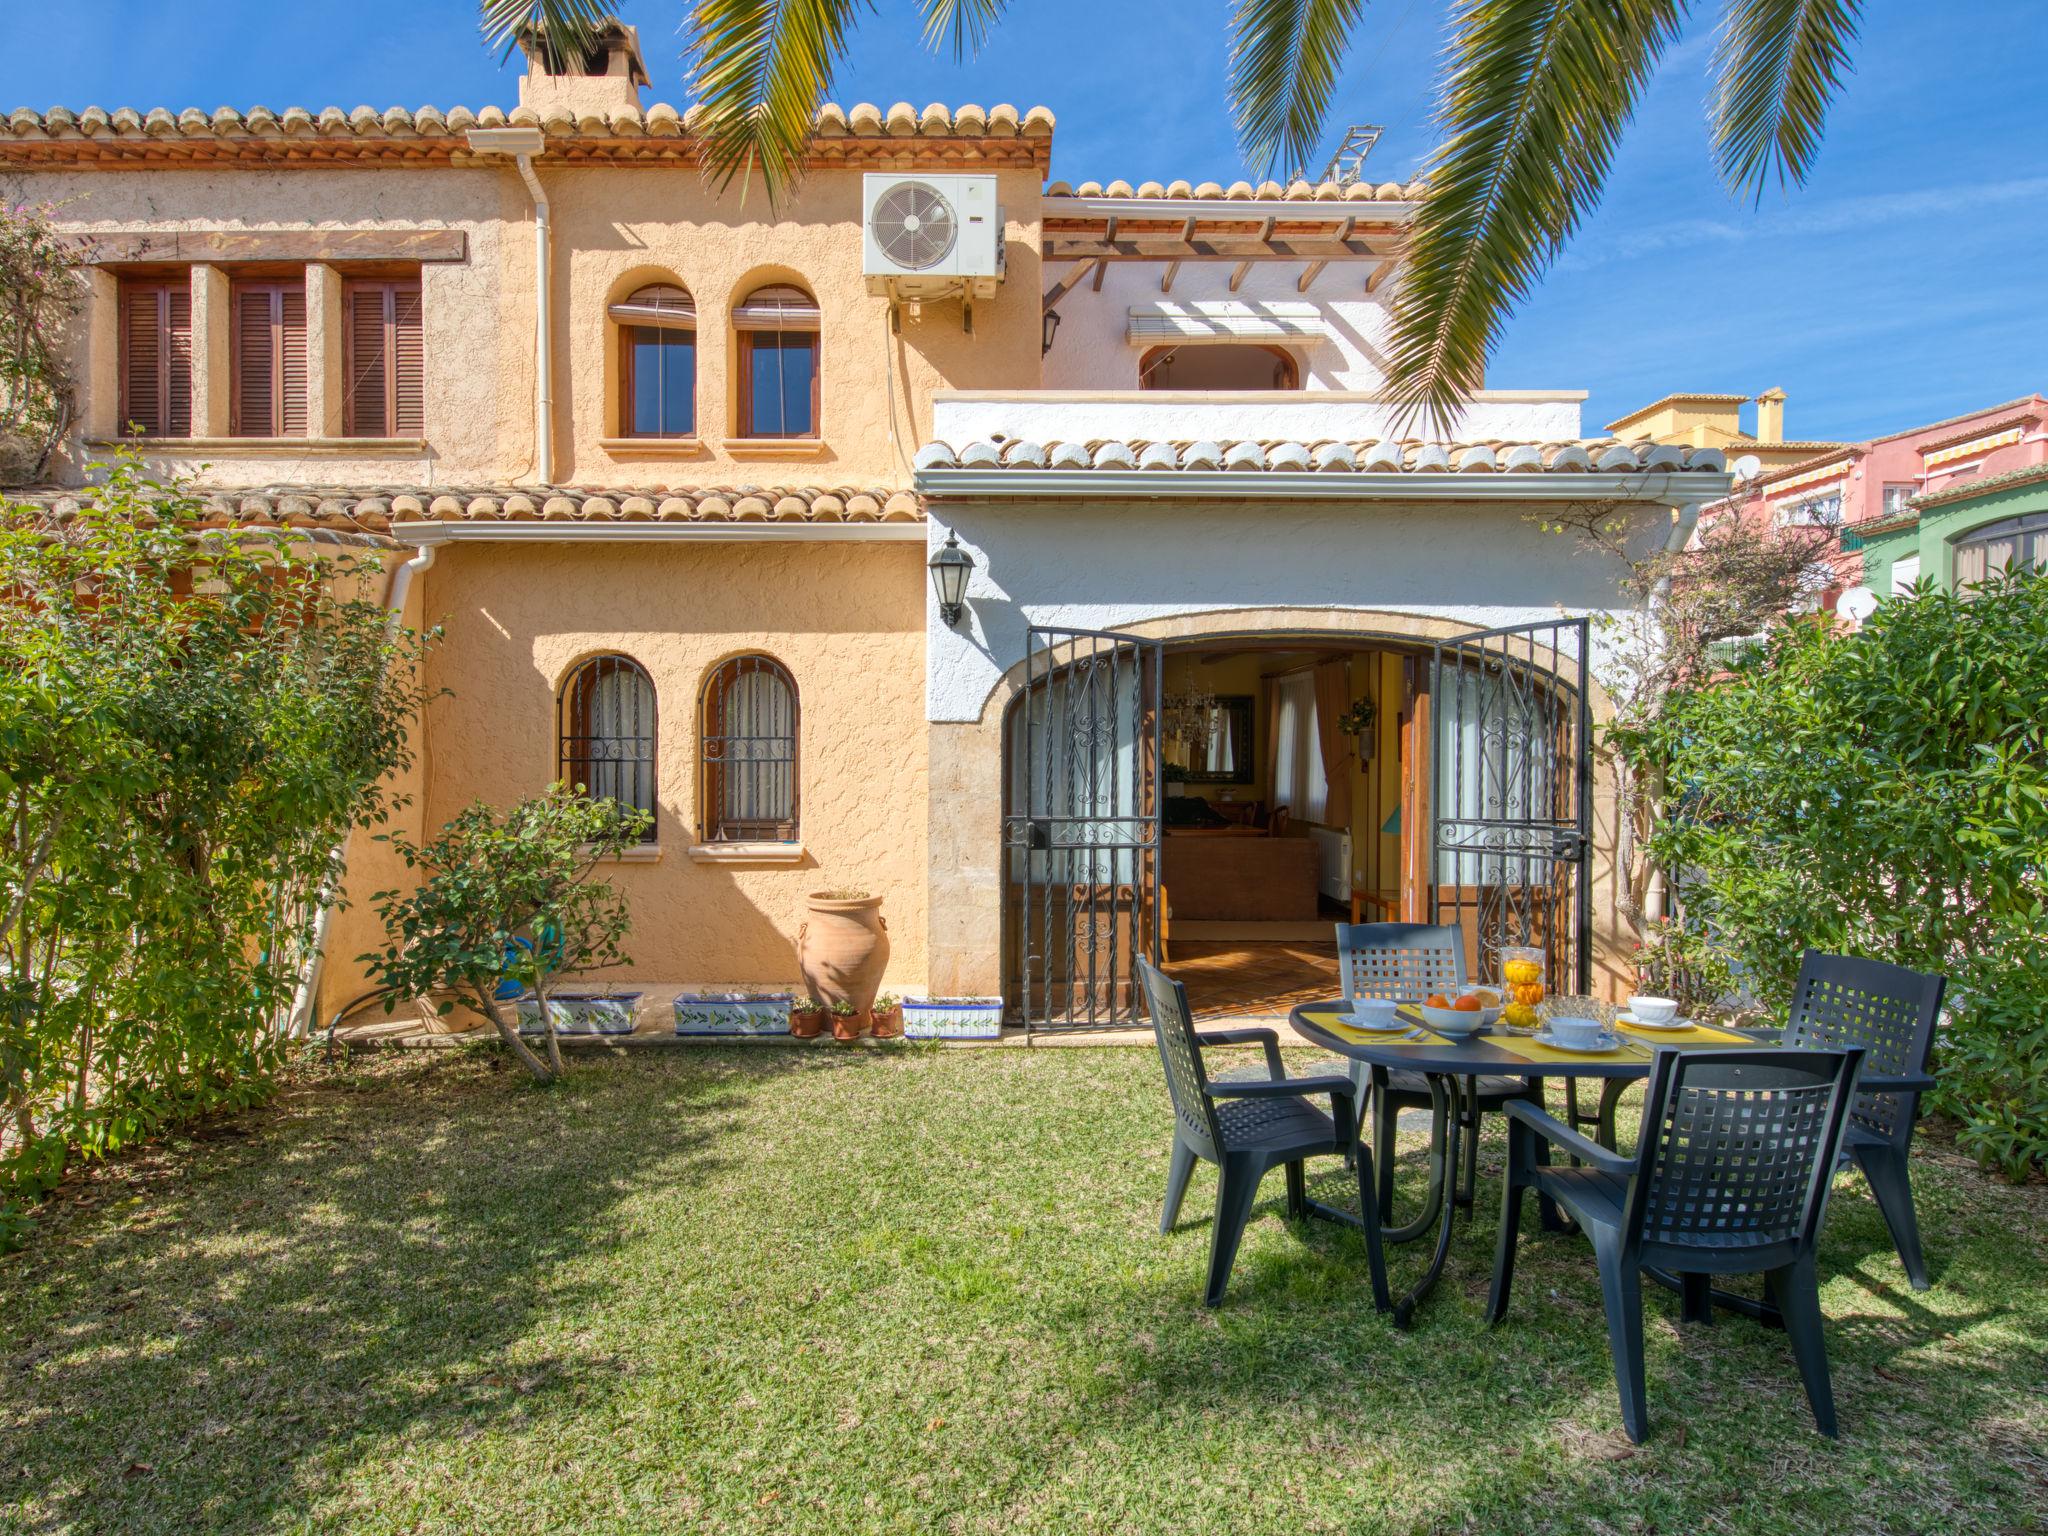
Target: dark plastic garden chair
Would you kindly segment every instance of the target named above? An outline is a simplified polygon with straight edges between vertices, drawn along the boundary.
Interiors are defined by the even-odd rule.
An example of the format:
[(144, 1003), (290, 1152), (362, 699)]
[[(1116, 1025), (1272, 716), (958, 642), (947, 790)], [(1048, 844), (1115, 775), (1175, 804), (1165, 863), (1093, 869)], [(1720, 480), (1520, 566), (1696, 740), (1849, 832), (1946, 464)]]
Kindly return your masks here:
[[(1346, 998), (1417, 1000), (1432, 993), (1453, 994), (1465, 985), (1464, 949), (1460, 930), (1454, 926), (1386, 922), (1336, 925), (1340, 977)], [(1353, 1061), (1349, 1070), (1371, 1121), (1371, 1146), (1378, 1173), (1378, 1198), (1382, 1213), (1392, 1211), (1394, 1145), (1398, 1116), (1402, 1109), (1430, 1107), (1434, 1100), (1422, 1073), (1368, 1067)], [(1468, 1080), (1471, 1090), (1458, 1096), (1465, 1134), (1461, 1203), (1470, 1203), (1476, 1183), (1479, 1115), (1514, 1100), (1541, 1101), (1541, 1081), (1518, 1076), (1481, 1076)], [(1457, 1169), (1440, 1171), (1447, 1186), (1456, 1188)], [(1435, 1127), (1432, 1157), (1443, 1143), (1443, 1128)]]
[[(1691, 1052), (1660, 1050), (1653, 1061), (1635, 1155), (1613, 1153), (1529, 1103), (1508, 1104), (1508, 1167), (1488, 1317), (1496, 1325), (1507, 1312), (1524, 1190), (1533, 1187), (1565, 1207), (1592, 1241), (1601, 1279), (1623, 1422), (1630, 1439), (1640, 1444), (1647, 1432), (1641, 1301), (1641, 1277), (1647, 1268), (1678, 1275), (1686, 1322), (1712, 1322), (1711, 1280), (1717, 1275), (1760, 1272), (1790, 1338), (1818, 1429), (1831, 1438), (1837, 1431), (1814, 1264), (1817, 1236), (1863, 1052), (1777, 1049)], [(1578, 1158), (1580, 1166), (1550, 1166), (1552, 1148)]]
[(1947, 979), (1878, 961), (1806, 951), (1780, 1043), (1788, 1047), (1826, 1049), (1860, 1046), (1865, 1050), (1865, 1067), (1850, 1114), (1840, 1162), (1854, 1161), (1863, 1172), (1890, 1231), (1912, 1289), (1925, 1290), (1929, 1285), (1910, 1182), (1909, 1157), (1921, 1093), (1935, 1085), (1927, 1070)]
[[(1357, 1114), (1352, 1083), (1341, 1075), (1287, 1079), (1274, 1029), (1254, 1028), (1195, 1033), (1183, 985), (1141, 958), (1135, 967), (1154, 1027), (1175, 1116), (1175, 1135), (1160, 1231), (1173, 1230), (1197, 1158), (1217, 1165), (1219, 1180), (1204, 1304), (1213, 1308), (1221, 1302), (1259, 1186), (1272, 1167), (1285, 1166), (1288, 1216), (1319, 1214), (1352, 1224), (1348, 1214), (1311, 1203), (1306, 1194), (1305, 1158), (1320, 1155), (1347, 1156), (1356, 1141)], [(1366, 1240), (1375, 1306), (1383, 1312), (1391, 1308), (1375, 1211), (1371, 1156), (1361, 1152), (1356, 1167), (1361, 1219)], [(1203, 1050), (1209, 1046), (1262, 1045), (1268, 1074), (1265, 1079), (1212, 1081), (1204, 1067)], [(1309, 1100), (1325, 1093), (1332, 1099), (1328, 1114)]]

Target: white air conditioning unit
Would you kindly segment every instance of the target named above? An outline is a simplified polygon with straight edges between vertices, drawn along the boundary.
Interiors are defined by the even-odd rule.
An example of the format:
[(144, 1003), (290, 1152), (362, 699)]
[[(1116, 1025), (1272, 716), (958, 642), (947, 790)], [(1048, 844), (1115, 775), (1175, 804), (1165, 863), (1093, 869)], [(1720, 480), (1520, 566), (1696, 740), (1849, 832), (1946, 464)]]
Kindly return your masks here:
[(869, 292), (912, 302), (961, 295), (972, 298), (991, 297), (1005, 274), (1004, 219), (994, 176), (869, 174), (863, 177), (864, 272)]

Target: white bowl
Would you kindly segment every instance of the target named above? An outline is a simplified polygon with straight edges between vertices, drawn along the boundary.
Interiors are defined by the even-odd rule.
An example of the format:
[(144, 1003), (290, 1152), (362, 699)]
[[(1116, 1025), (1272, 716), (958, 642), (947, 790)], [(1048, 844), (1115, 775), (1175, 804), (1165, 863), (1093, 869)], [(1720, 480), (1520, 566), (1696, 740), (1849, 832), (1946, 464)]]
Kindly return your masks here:
[(1434, 1007), (1426, 1003), (1418, 1003), (1416, 1008), (1430, 1028), (1440, 1034), (1448, 1036), (1461, 1036), (1476, 1033), (1486, 1022), (1486, 1012)]
[(1677, 1016), (1679, 1004), (1672, 999), (1648, 995), (1631, 995), (1628, 1004), (1629, 1010), (1635, 1019), (1644, 1023), (1655, 1025), (1671, 1023)]
[[(1489, 1027), (1497, 1022), (1506, 1007), (1503, 1000), (1483, 1005), (1480, 1015), (1481, 1025)], [(1501, 988), (1476, 985), (1461, 988), (1460, 995), (1467, 996), (1477, 993), (1484, 993), (1498, 999), (1504, 999), (1504, 993)]]
[(1345, 1018), (1369, 1028), (1392, 1029), (1396, 1023), (1396, 1014), (1399, 1004), (1393, 1000), (1360, 998), (1351, 1000)]
[(1568, 1016), (1554, 1016), (1547, 1021), (1548, 1032), (1560, 1044), (1569, 1048), (1580, 1049), (1593, 1047), (1599, 1042), (1604, 1032), (1598, 1019)]

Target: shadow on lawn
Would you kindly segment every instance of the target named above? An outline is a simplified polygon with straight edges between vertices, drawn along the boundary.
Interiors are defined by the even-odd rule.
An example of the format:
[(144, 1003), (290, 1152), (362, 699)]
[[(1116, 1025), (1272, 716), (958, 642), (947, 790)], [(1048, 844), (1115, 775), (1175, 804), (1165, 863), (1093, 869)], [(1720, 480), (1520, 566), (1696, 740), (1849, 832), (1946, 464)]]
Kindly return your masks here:
[[(553, 1090), (539, 1092), (489, 1057), (376, 1063), (362, 1083), (328, 1079), (255, 1113), (87, 1181), (92, 1209), (61, 1209), (0, 1274), (9, 1387), (0, 1410), (0, 1506), (35, 1507), (39, 1529), (189, 1530), (196, 1510), (209, 1530), (251, 1529), (301, 1501), (303, 1490), (390, 1440), (444, 1437), (451, 1457), (477, 1425), (546, 1411), (556, 1394), (603, 1390), (617, 1363), (587, 1357), (538, 1359), (514, 1348), (545, 1317), (571, 1311), (601, 1285), (605, 1258), (626, 1240), (619, 1205), (641, 1189), (702, 1186), (745, 1149), (725, 1147), (729, 1121), (775, 1078), (862, 1069), (875, 1054), (751, 1050), (694, 1057), (689, 1070), (581, 1071)], [(621, 1114), (622, 1094), (646, 1101)]]

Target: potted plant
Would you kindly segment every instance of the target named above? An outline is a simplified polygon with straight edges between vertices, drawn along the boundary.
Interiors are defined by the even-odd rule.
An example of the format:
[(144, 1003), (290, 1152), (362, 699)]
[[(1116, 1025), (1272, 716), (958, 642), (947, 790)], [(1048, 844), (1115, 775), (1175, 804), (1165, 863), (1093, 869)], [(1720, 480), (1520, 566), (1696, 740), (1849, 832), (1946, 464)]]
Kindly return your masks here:
[(827, 1017), (826, 1005), (813, 998), (799, 985), (793, 994), (789, 1010), (789, 1032), (792, 1037), (804, 1039), (817, 1038), (823, 1031)]
[(899, 999), (893, 994), (882, 994), (875, 1001), (871, 1010), (871, 1032), (875, 1038), (901, 1038), (904, 1032), (904, 1018)]
[(849, 1041), (858, 1039), (864, 1033), (868, 1021), (863, 1011), (855, 1007), (851, 1001), (841, 998), (831, 1002), (828, 1006), (834, 1040)]

